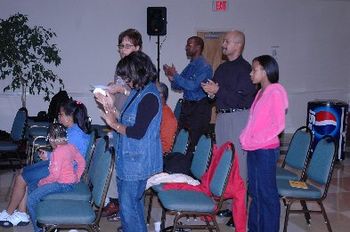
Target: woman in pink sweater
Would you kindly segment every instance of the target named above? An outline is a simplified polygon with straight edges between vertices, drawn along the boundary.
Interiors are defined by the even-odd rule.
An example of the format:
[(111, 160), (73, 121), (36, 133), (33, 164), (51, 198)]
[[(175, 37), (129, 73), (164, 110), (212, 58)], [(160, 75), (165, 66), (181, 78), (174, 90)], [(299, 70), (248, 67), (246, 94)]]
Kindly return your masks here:
[(279, 232), (280, 203), (276, 182), (276, 165), (279, 155), (279, 150), (280, 144), (278, 136), (285, 128), (285, 116), (288, 105), (288, 101), (287, 94), (283, 86), (278, 83), (279, 77), (279, 72), (278, 65), (275, 59), (268, 55), (264, 55), (254, 58), (252, 64), (251, 79), (254, 84), (260, 84), (261, 88), (257, 94), (251, 107), (248, 121), (240, 136), (240, 140), (242, 148), (247, 151), (248, 173), (248, 191), (251, 198), (252, 199), (249, 210), (248, 227), (250, 232)]
[[(65, 127), (62, 125), (57, 123), (50, 126), (48, 138), (53, 150), (50, 161), (49, 170), (49, 175), (39, 181), (38, 185), (32, 191), (28, 193), (27, 204), (28, 209), (35, 232), (43, 231), (36, 225), (36, 207), (40, 200), (52, 193), (72, 191), (73, 184), (79, 182), (80, 178), (83, 173), (85, 166), (85, 160), (75, 146), (67, 143), (67, 133)], [(77, 165), (77, 169), (73, 167)]]

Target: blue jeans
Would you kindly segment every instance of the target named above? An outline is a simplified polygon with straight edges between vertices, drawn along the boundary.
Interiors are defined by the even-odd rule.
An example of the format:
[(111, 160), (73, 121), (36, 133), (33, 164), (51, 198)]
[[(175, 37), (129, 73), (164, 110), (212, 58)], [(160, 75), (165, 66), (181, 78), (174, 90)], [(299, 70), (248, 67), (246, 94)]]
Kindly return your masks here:
[(144, 212), (144, 193), (147, 181), (148, 180), (128, 181), (122, 180), (117, 177), (117, 184), (119, 197), (120, 211), (121, 222), (123, 230), (123, 232), (147, 232), (147, 228), (145, 223)]
[(260, 150), (248, 151), (247, 155), (248, 167), (248, 190), (249, 194), (252, 199), (249, 210), (248, 227), (250, 232), (279, 232), (280, 210), (280, 204), (276, 181), (276, 166), (279, 154), (279, 149), (258, 149)]
[(35, 232), (43, 231), (37, 226), (36, 213), (36, 208), (38, 204), (43, 198), (51, 193), (67, 192), (72, 190), (73, 186), (72, 184), (63, 184), (55, 182), (53, 183), (48, 184), (35, 188), (37, 189), (33, 189), (31, 193), (29, 193), (27, 200), (27, 206), (28, 210), (33, 226)]
[(40, 162), (24, 167), (22, 172), (22, 176), (26, 183), (28, 187), (28, 192), (30, 193), (34, 189), (36, 188), (39, 181), (43, 178), (47, 177), (49, 174), (49, 161), (40, 161)]

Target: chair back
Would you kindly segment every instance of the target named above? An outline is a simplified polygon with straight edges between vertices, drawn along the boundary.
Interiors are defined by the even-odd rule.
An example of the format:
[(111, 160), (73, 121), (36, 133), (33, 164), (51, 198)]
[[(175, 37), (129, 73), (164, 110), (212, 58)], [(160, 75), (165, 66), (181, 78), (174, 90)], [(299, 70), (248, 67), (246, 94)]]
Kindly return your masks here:
[(84, 176), (85, 179), (88, 172), (90, 165), (92, 157), (94, 152), (95, 146), (96, 133), (93, 130), (89, 135), (89, 139), (88, 148), (86, 152), (85, 157), (86, 164), (83, 176)]
[(199, 140), (195, 150), (193, 154), (193, 157), (190, 169), (194, 177), (199, 180), (205, 172), (207, 170), (209, 162), (211, 157), (212, 151), (212, 141), (210, 137), (203, 135), (202, 135)]
[(171, 152), (173, 153), (177, 152), (180, 153), (185, 154), (187, 149), (189, 136), (189, 132), (187, 130), (183, 129), (181, 129), (177, 135), (175, 139), (175, 141)]
[(182, 106), (183, 100), (181, 97), (177, 102), (174, 109), (174, 114), (177, 120), (179, 120)]
[(106, 143), (105, 139), (101, 138), (97, 138), (99, 139), (96, 139), (96, 144), (91, 158), (87, 176), (87, 183), (90, 185), (92, 181), (93, 176), (98, 172), (101, 170), (97, 169), (97, 162), (101, 156), (102, 156), (106, 149)]
[(332, 175), (333, 170), (334, 166), (335, 157), (337, 153), (337, 144), (334, 138), (330, 136), (325, 136), (318, 142), (312, 154), (310, 162), (308, 168), (306, 172), (307, 179), (320, 185), (325, 186), (323, 192), (323, 198), (326, 196)]
[(98, 156), (98, 160), (97, 158), (92, 165), (93, 165), (95, 170), (99, 170), (91, 177), (92, 191), (92, 199), (94, 203), (97, 207), (99, 207), (103, 206), (106, 195), (108, 189), (111, 176), (113, 168), (114, 168), (114, 150), (112, 149), (108, 149), (103, 152), (99, 154), (95, 154)]
[(226, 149), (219, 162), (216, 168), (210, 183), (210, 190), (214, 197), (219, 197), (220, 199), (220, 205), (223, 200), (223, 195), (225, 192), (227, 185), (232, 166), (234, 157), (234, 149), (233, 145), (231, 149)]
[(11, 132), (10, 134), (13, 141), (17, 142), (23, 139), (25, 134), (25, 130), (27, 121), (27, 110), (24, 108), (22, 108), (17, 111), (17, 112), (13, 122)]
[(94, 131), (92, 131), (89, 135), (89, 139), (88, 148), (85, 155), (86, 165), (87, 168), (89, 164), (90, 164), (91, 160), (94, 150), (95, 146), (95, 142), (96, 136)]
[(286, 156), (282, 166), (283, 167), (286, 165), (295, 169), (302, 170), (307, 167), (306, 163), (307, 163), (310, 152), (312, 142), (313, 138), (313, 135), (311, 131), (308, 127), (304, 126), (296, 130), (290, 142)]

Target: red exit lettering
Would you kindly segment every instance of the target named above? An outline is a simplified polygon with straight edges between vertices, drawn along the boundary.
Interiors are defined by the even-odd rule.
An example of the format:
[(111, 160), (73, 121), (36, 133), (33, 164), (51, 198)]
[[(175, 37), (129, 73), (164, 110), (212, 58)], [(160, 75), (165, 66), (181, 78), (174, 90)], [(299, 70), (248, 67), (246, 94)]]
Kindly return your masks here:
[(216, 2), (215, 0), (215, 9), (213, 10), (218, 11), (226, 11), (227, 7), (227, 1), (221, 1), (217, 0)]

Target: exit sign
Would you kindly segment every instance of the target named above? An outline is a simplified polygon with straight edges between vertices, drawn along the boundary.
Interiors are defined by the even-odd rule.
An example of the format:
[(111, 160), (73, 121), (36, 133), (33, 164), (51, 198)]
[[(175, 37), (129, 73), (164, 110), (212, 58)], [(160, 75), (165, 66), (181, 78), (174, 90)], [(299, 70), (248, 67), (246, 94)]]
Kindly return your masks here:
[(220, 11), (222, 12), (227, 10), (227, 0), (214, 0), (213, 3), (213, 11)]

